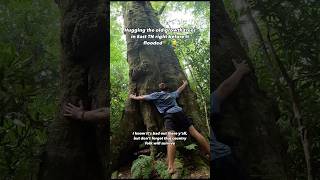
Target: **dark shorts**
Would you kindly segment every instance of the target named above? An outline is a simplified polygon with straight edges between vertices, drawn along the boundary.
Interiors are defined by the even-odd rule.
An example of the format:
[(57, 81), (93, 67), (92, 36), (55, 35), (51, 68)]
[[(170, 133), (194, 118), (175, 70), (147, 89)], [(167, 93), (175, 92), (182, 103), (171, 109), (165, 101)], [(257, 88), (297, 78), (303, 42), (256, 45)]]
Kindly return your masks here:
[(165, 125), (166, 130), (169, 131), (173, 130), (177, 132), (187, 131), (189, 127), (193, 124), (192, 121), (192, 119), (186, 116), (184, 112), (180, 111), (181, 112), (172, 113), (168, 113), (164, 115)]

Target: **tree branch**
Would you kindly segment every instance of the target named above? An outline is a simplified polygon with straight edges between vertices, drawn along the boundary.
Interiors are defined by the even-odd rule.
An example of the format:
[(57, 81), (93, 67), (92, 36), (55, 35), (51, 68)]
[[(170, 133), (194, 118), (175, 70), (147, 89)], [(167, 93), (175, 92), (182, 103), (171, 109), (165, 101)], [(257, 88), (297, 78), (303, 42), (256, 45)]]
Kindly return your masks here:
[(157, 12), (157, 16), (160, 16), (163, 12), (168, 2), (166, 1), (162, 6), (160, 10)]

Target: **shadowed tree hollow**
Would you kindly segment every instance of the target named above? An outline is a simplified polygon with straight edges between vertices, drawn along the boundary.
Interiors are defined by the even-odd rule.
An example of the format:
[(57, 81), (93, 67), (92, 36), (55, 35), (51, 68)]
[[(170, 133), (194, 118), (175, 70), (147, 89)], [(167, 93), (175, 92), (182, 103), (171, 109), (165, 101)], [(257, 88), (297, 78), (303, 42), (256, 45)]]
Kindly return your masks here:
[(73, 0), (69, 1), (56, 1), (59, 7), (61, 14), (61, 86), (60, 107), (55, 120), (49, 128), (49, 134), (47, 146), (43, 156), (39, 174), (39, 179), (44, 180), (70, 179), (87, 180), (100, 180), (108, 178), (107, 167), (108, 156), (107, 133), (109, 128), (106, 122), (99, 124), (88, 122), (84, 122), (68, 119), (63, 116), (63, 106), (68, 102), (78, 105), (79, 99), (83, 101), (85, 110), (90, 110), (108, 106), (107, 99), (109, 99), (107, 85), (108, 81), (107, 70), (109, 64), (106, 58), (107, 38), (106, 13), (105, 11), (107, 6), (103, 0)]
[[(235, 93), (230, 97), (226, 101), (222, 106), (222, 120), (218, 122), (214, 122), (215, 131), (218, 139), (232, 147), (233, 152), (242, 164), (252, 179), (287, 179), (286, 168), (285, 150), (286, 150), (279, 131), (276, 124), (278, 117), (278, 110), (271, 98), (267, 97), (265, 93), (258, 88), (256, 76), (252, 72), (251, 75), (243, 79)], [(211, 67), (211, 80), (212, 84), (211, 89), (214, 89), (234, 71), (232, 59), (238, 59), (246, 60), (251, 64), (245, 51), (242, 47), (239, 39), (233, 27), (224, 7), (222, 0), (216, 0), (214, 6), (213, 27), (214, 31), (213, 44), (213, 63)]]
[[(155, 41), (158, 39), (141, 39), (131, 38), (130, 33), (126, 33), (127, 51), (127, 61), (129, 65), (129, 93), (140, 95), (148, 94), (159, 90), (158, 84), (165, 81), (168, 85), (171, 92), (175, 90), (181, 85), (182, 80), (187, 79), (179, 63), (179, 61), (172, 47), (165, 45), (151, 46), (143, 45), (143, 41)], [(112, 148), (111, 165), (113, 170), (117, 169), (120, 165), (125, 163), (129, 158), (128, 156), (133, 153), (140, 143), (133, 140), (132, 132), (137, 131), (153, 131), (157, 132), (163, 130), (163, 126), (164, 122), (153, 105), (147, 102), (143, 102), (128, 100), (126, 104), (122, 118), (119, 123), (119, 130), (112, 135), (111, 140)], [(144, 29), (149, 28), (155, 29), (160, 28), (165, 28), (159, 23), (158, 16), (159, 13), (154, 10), (149, 2), (141, 1), (127, 2), (123, 4), (124, 28), (140, 28)], [(192, 117), (195, 127), (207, 136), (208, 133), (206, 120), (201, 118), (198, 106), (196, 102), (196, 95), (188, 86), (181, 95), (178, 101), (188, 116)], [(159, 148), (151, 147), (151, 155), (155, 155), (159, 150)], [(143, 33), (147, 35), (151, 34), (155, 35), (160, 33)]]

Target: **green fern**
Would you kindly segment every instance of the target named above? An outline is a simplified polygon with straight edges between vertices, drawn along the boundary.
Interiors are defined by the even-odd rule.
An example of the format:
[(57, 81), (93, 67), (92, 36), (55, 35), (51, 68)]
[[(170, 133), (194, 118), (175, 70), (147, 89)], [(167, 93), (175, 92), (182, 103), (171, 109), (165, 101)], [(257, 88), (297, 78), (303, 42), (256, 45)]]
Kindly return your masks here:
[(184, 148), (191, 151), (192, 150), (196, 150), (197, 145), (193, 143), (191, 144), (190, 144), (186, 146), (184, 146)]
[(131, 173), (133, 177), (133, 178), (146, 179), (150, 178), (152, 171), (153, 168), (152, 163), (153, 160), (151, 156), (141, 155), (137, 159), (133, 161), (131, 169)]
[(155, 169), (157, 173), (160, 177), (162, 179), (171, 179), (171, 177), (167, 170), (167, 166), (165, 162), (161, 161), (157, 161), (155, 168)]

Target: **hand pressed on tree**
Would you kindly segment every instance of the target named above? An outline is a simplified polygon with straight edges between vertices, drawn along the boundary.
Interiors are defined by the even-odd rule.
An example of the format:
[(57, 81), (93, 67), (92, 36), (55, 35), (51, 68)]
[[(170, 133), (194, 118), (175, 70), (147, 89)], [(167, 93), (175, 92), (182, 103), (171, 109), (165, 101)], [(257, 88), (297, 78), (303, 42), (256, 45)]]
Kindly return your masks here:
[(70, 103), (68, 103), (68, 104), (64, 106), (64, 112), (65, 110), (64, 116), (66, 117), (70, 117), (74, 119), (82, 119), (83, 117), (83, 113), (84, 113), (82, 101), (79, 101), (79, 105), (81, 106), (78, 107)]
[(234, 66), (235, 66), (236, 70), (237, 71), (241, 73), (243, 75), (248, 74), (251, 70), (246, 61), (243, 61), (239, 63), (235, 62), (237, 61), (233, 59), (232, 61)]
[(183, 84), (177, 89), (177, 91), (179, 94), (185, 89), (188, 84), (188, 81), (186, 80), (182, 80)]
[(78, 107), (70, 103), (64, 106), (64, 116), (83, 121), (92, 122), (96, 122), (105, 123), (106, 121), (109, 117), (109, 108), (105, 107), (103, 107), (88, 111), (85, 111), (83, 107), (82, 101), (79, 101), (79, 105), (81, 105)]
[(182, 80), (183, 84), (187, 85), (188, 83), (188, 81), (186, 80)]
[(134, 99), (136, 96), (137, 95), (131, 94), (129, 96), (130, 99)]
[(232, 74), (231, 76), (230, 76), (220, 84), (216, 91), (215, 91), (218, 98), (222, 101), (232, 93), (239, 83), (242, 78), (251, 71), (251, 70), (245, 60), (239, 63), (237, 63), (233, 58), (232, 62), (236, 69)]

